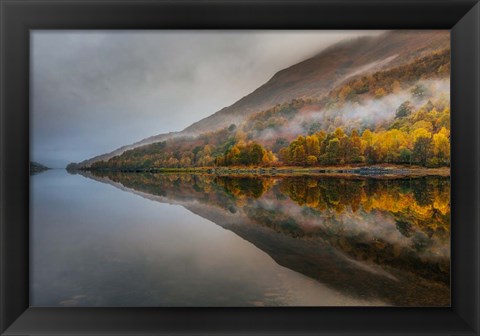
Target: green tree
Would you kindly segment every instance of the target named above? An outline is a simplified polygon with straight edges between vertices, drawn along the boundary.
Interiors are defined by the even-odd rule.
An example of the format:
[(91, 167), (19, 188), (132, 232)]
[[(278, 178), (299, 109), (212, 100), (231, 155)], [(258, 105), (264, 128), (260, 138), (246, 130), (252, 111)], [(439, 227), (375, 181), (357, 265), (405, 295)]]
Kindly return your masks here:
[(424, 85), (418, 84), (410, 90), (413, 97), (417, 99), (421, 99), (427, 95), (427, 90)]
[(249, 160), (251, 165), (252, 164), (256, 165), (261, 163), (265, 151), (261, 145), (257, 143), (253, 143), (250, 148), (249, 153), (250, 160)]
[(399, 156), (399, 163), (402, 163), (407, 164), (411, 163), (412, 155), (411, 151), (407, 148), (404, 147), (400, 149)]
[(341, 138), (340, 139), (338, 152), (338, 156), (341, 164), (344, 164), (352, 161), (353, 155), (352, 156), (353, 151), (353, 147), (349, 137), (345, 136)]
[(429, 158), (430, 150), (432, 141), (430, 137), (423, 136), (419, 136), (415, 141), (413, 151), (413, 157), (417, 163), (418, 163), (423, 166), (426, 166), (427, 161)]
[(306, 152), (304, 146), (297, 146), (294, 148), (293, 155), (293, 159), (295, 164), (300, 165), (305, 165), (306, 159)]
[(324, 163), (329, 164), (337, 164), (339, 160), (338, 155), (339, 157), (340, 141), (338, 138), (334, 138), (332, 139), (331, 139), (326, 147), (324, 157), (323, 159)]
[(410, 101), (405, 101), (398, 107), (396, 111), (395, 118), (402, 118), (406, 117), (410, 115), (414, 109), (414, 107), (411, 103)]
[(367, 145), (364, 152), (365, 159), (368, 164), (374, 164), (378, 162), (378, 151), (371, 145)]

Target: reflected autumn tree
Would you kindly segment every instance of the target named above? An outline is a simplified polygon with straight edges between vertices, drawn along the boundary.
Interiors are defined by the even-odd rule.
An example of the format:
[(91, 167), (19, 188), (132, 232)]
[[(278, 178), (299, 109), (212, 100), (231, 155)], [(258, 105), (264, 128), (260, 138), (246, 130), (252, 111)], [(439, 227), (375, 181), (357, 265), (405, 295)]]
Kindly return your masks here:
[[(304, 177), (284, 178), (280, 183), (280, 191), (288, 196), (300, 206), (305, 206), (321, 212), (327, 210), (334, 211), (339, 214), (349, 211), (355, 213), (361, 209), (365, 214), (374, 211), (387, 212), (393, 215), (397, 222), (408, 223), (408, 227), (415, 227), (424, 232), (430, 237), (434, 234), (450, 236), (450, 184), (448, 179), (438, 178), (420, 178), (404, 180), (386, 180), (368, 179), (358, 180)], [(401, 228), (399, 232), (409, 232)]]
[[(297, 263), (289, 266), (307, 275), (316, 278), (318, 269), (308, 255), (314, 252), (316, 246), (328, 246), (351, 259), (363, 263), (378, 265), (394, 273), (402, 271), (449, 287), (450, 271), (450, 183), (448, 178), (426, 177), (407, 179), (340, 178), (313, 176), (228, 176), (180, 174), (99, 173), (95, 178), (106, 178), (127, 188), (154, 196), (159, 201), (193, 205), (196, 212), (208, 217), (216, 209), (212, 220), (223, 227), (232, 217), (237, 229), (243, 230), (253, 224), (260, 230), (270, 230), (269, 241), (275, 241), (282, 236), (296, 240), (302, 250), (297, 250)], [(268, 247), (270, 254), (275, 255), (278, 242)], [(288, 256), (282, 254), (286, 261), (290, 260)]]
[[(159, 196), (169, 196), (184, 200), (193, 198), (231, 210), (232, 207), (241, 208), (256, 206), (249, 212), (256, 213), (267, 222), (285, 213), (289, 214), (293, 208), (310, 210), (301, 212), (300, 217), (312, 217), (324, 218), (335, 215), (352, 214), (389, 213), (397, 224), (398, 231), (407, 238), (413, 230), (420, 230), (430, 238), (434, 235), (450, 238), (450, 183), (448, 178), (428, 177), (395, 180), (359, 178), (333, 178), (305, 176), (272, 177), (248, 176), (217, 176), (213, 175), (128, 173), (94, 172), (97, 177), (104, 176), (127, 187)], [(262, 201), (271, 200), (269, 209), (262, 209)], [(313, 229), (304, 227), (305, 234), (312, 234)], [(286, 226), (292, 227), (295, 220), (291, 218)], [(315, 223), (309, 220), (310, 227), (322, 222)], [(283, 222), (281, 218), (277, 218), (279, 223)]]

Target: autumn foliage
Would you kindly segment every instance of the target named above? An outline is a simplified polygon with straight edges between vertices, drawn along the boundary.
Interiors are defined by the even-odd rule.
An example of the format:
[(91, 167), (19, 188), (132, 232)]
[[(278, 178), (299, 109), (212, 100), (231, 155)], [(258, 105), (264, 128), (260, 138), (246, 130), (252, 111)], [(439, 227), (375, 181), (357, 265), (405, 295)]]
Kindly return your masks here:
[[(360, 164), (369, 165), (383, 163), (417, 165), (427, 167), (450, 166), (450, 116), (449, 97), (424, 84), (428, 80), (444, 79), (450, 72), (450, 50), (442, 50), (398, 67), (351, 79), (338, 86), (323, 98), (301, 97), (254, 114), (241, 123), (198, 135), (179, 137), (127, 151), (107, 161), (96, 162), (90, 169), (119, 170), (132, 170), (158, 168), (214, 167), (223, 166), (289, 166), (316, 167), (331, 165)], [(360, 118), (346, 117), (369, 102), (381, 101), (389, 97), (406, 96), (406, 99), (384, 111), (392, 118), (375, 120), (364, 116)]]

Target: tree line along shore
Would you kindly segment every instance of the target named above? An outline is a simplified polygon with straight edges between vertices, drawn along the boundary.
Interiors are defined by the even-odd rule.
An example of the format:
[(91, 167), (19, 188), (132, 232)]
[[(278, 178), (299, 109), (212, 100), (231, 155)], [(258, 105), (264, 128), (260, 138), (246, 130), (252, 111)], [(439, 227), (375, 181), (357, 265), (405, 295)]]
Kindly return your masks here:
[(222, 167), (195, 167), (173, 168), (134, 168), (112, 169), (99, 169), (83, 168), (77, 170), (88, 171), (119, 172), (142, 173), (177, 173), (198, 174), (242, 176), (272, 176), (313, 175), (336, 176), (342, 177), (353, 176), (375, 177), (379, 178), (406, 177), (439, 176), (446, 177), (450, 177), (450, 167), (445, 167), (429, 168), (418, 166), (396, 165), (384, 165), (367, 166), (363, 165), (349, 165), (318, 167), (302, 167), (294, 166), (272, 167), (259, 167), (255, 166), (249, 167), (242, 166)]

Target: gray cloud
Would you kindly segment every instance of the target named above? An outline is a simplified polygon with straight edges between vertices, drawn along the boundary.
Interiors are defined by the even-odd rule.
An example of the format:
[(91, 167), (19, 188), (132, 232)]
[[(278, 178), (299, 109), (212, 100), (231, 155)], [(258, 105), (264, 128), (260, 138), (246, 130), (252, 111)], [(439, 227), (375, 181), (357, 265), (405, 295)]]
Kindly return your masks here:
[(313, 55), (330, 45), (344, 39), (379, 32), (288, 31), (43, 31), (32, 32), (31, 59), (31, 119), (32, 159), (54, 167), (62, 167), (73, 160), (77, 162), (153, 135), (173, 131), (178, 131), (247, 95), (268, 80), (278, 71)]

